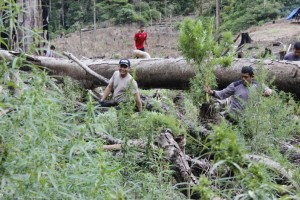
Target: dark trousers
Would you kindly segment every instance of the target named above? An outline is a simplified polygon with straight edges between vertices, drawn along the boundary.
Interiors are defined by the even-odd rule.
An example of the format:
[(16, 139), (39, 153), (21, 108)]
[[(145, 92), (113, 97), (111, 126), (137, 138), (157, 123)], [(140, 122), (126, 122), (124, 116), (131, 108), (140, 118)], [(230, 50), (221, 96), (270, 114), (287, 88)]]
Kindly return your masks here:
[(145, 50), (144, 46), (143, 48), (137, 50), (144, 51), (145, 51)]
[(99, 103), (101, 107), (112, 107), (120, 105), (119, 104), (119, 103), (113, 100), (103, 100), (105, 101), (100, 101)]
[(237, 117), (235, 117), (230, 113), (228, 113), (227, 111), (222, 114), (222, 115), (225, 119), (231, 123), (231, 124), (236, 125), (238, 124), (238, 122), (236, 118)]

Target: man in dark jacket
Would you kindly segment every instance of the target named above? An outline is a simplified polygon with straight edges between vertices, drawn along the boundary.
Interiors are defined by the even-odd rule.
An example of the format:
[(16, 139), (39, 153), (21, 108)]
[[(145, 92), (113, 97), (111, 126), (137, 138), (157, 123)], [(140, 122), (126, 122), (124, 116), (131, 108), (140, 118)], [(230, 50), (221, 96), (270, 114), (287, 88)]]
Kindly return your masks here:
[[(258, 83), (254, 80), (254, 75), (253, 68), (250, 66), (244, 66), (241, 71), (241, 75), (242, 79), (234, 82), (232, 83), (224, 89), (219, 91), (213, 90), (208, 86), (204, 87), (205, 92), (219, 99), (225, 99), (232, 96), (229, 111), (236, 116), (240, 111), (244, 109), (244, 103), (248, 101), (249, 95), (249, 89), (250, 87), (254, 87), (254, 88), (258, 87)], [(264, 91), (263, 95), (265, 96), (269, 96), (272, 94), (272, 90), (268, 87), (264, 87)]]
[(285, 55), (283, 60), (296, 61), (300, 61), (300, 42), (296, 42), (294, 45), (294, 52), (291, 52)]

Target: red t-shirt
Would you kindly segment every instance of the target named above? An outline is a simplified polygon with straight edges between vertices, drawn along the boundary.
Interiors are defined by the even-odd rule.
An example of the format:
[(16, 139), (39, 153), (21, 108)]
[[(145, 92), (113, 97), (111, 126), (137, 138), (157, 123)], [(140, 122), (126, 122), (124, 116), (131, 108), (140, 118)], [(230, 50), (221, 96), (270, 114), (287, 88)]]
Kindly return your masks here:
[(142, 32), (137, 32), (134, 37), (135, 41), (135, 45), (137, 49), (142, 49), (144, 47), (144, 43), (147, 38), (147, 34), (144, 30), (144, 32), (140, 33)]

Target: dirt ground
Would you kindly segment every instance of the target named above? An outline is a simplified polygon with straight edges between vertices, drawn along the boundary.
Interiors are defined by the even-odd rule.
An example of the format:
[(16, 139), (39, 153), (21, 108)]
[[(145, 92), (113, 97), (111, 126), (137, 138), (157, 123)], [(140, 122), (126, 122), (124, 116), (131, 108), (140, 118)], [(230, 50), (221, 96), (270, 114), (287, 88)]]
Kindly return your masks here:
[[(95, 34), (93, 30), (82, 32), (83, 33), (78, 32), (68, 35), (63, 38), (58, 38), (50, 42), (54, 44), (59, 52), (67, 51), (72, 53), (79, 58), (103, 58), (107, 59), (130, 58), (134, 58), (133, 51), (135, 49), (134, 42), (134, 35), (138, 30), (137, 26), (133, 25), (129, 26), (100, 28), (96, 30)], [(146, 47), (146, 51), (150, 54), (152, 58), (181, 57), (177, 47), (177, 42), (178, 30), (175, 29), (175, 23), (173, 24), (165, 24), (145, 27), (148, 34), (148, 47)]]
[[(134, 42), (133, 37), (135, 32), (138, 31), (138, 27), (134, 25), (117, 27), (113, 26), (104, 28), (97, 28), (95, 34), (92, 29), (88, 31), (77, 32), (51, 41), (59, 52), (67, 51), (72, 53), (79, 58), (93, 58), (116, 59), (125, 57), (129, 58), (133, 58)], [(290, 44), (292, 44), (296, 41), (300, 41), (300, 25), (284, 19), (282, 19), (267, 23), (261, 26), (252, 27), (242, 32), (248, 32), (253, 42), (244, 46), (241, 51), (243, 51), (244, 57), (259, 57), (265, 50), (266, 47), (272, 51), (272, 57), (275, 59), (279, 59), (279, 52), (283, 50), (287, 50)], [(148, 41), (149, 47), (145, 49), (150, 54), (152, 58), (174, 58), (182, 56), (178, 49), (178, 30), (176, 26), (181, 21), (177, 19), (173, 21), (171, 19), (145, 28), (148, 33)], [(235, 44), (237, 47), (240, 42), (240, 38)], [(273, 43), (281, 44), (278, 46)]]
[[(252, 40), (253, 40), (251, 44), (245, 45), (242, 50), (245, 57), (250, 57), (259, 58), (261, 54), (263, 54), (266, 48), (271, 49), (272, 53), (271, 57), (275, 59), (279, 59), (279, 52), (281, 51), (288, 50), (290, 46), (290, 52), (293, 47), (293, 45), (296, 41), (300, 41), (300, 23), (295, 23), (288, 20), (282, 19), (276, 21), (267, 23), (261, 26), (252, 27), (247, 30), (242, 32), (248, 32)], [(237, 45), (240, 43), (240, 39), (234, 44)]]
[(258, 42), (263, 41), (281, 41), (286, 42), (284, 41), (289, 41), (289, 39), (298, 38), (299, 41), (300, 39), (300, 24), (298, 23), (293, 23), (288, 20), (283, 19), (267, 23), (262, 26), (252, 27), (247, 30), (250, 34), (250, 35), (253, 40)]

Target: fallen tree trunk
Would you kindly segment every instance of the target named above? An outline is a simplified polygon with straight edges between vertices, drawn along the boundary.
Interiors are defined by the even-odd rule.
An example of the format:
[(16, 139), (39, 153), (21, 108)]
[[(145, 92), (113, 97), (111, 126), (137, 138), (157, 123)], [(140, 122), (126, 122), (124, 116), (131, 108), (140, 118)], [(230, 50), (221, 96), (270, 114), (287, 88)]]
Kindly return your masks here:
[(292, 162), (298, 164), (300, 164), (300, 148), (298, 147), (293, 146), (293, 145), (286, 142), (283, 142), (281, 148), (281, 152), (286, 155), (287, 155), (288, 159)]
[(184, 153), (182, 151), (177, 143), (174, 139), (170, 131), (170, 130), (166, 129), (164, 133), (163, 131), (157, 139), (157, 143), (159, 147), (163, 148), (166, 156), (171, 162), (174, 166), (174, 169), (177, 173), (176, 180), (181, 183), (196, 184), (197, 182), (197, 178), (192, 174), (190, 166), (189, 166)]
[(300, 187), (298, 183), (294, 181), (290, 174), (292, 174), (292, 173), (285, 170), (279, 163), (272, 160), (266, 157), (258, 155), (251, 155), (247, 154), (242, 157), (245, 159), (251, 161), (257, 162), (264, 165), (269, 168), (272, 169), (277, 172), (281, 174), (282, 178), (284, 178), (288, 180), (296, 190), (300, 190)]
[[(140, 88), (148, 89), (153, 88), (182, 89), (188, 89), (189, 85), (190, 79), (194, 77), (194, 72), (193, 67), (182, 58), (173, 59), (154, 58), (150, 59), (131, 59), (132, 66), (132, 70), (135, 70), (136, 78)], [(230, 68), (215, 67), (215, 71), (218, 81), (219, 88), (223, 88), (234, 81), (240, 79), (240, 71), (243, 66), (248, 66), (250, 65), (257, 69), (264, 66), (268, 72), (268, 77), (270, 80), (274, 78), (274, 85), (280, 90), (292, 93), (300, 99), (300, 91), (298, 88), (300, 84), (300, 75), (299, 71), (300, 67), (300, 62), (294, 62), (271, 60), (243, 59), (235, 59)], [(27, 59), (31, 63), (42, 66), (53, 71), (53, 73), (60, 75), (67, 75), (82, 82), (83, 86), (87, 88), (93, 88), (101, 85), (96, 78), (89, 74), (74, 62), (63, 58), (53, 58), (37, 56), (28, 56)], [(90, 67), (94, 71), (104, 77), (109, 79), (112, 75), (114, 71), (118, 70), (118, 64), (119, 60), (81, 60), (82, 63)], [(15, 57), (6, 51), (0, 50), (0, 58), (3, 57), (11, 60)]]

